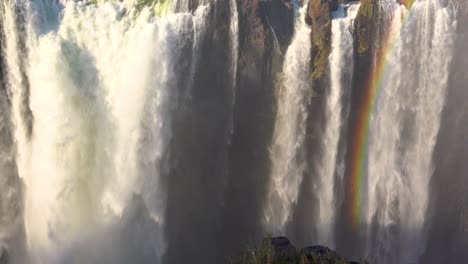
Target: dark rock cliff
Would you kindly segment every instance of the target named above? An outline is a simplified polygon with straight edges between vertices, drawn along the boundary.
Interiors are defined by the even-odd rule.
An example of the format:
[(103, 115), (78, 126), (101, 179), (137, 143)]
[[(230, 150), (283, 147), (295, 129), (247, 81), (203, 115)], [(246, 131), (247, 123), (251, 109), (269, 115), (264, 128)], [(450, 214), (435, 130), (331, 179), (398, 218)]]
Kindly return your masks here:
[[(275, 76), (281, 71), (283, 56), (291, 40), (294, 28), (294, 15), (292, 7), (288, 1), (278, 0), (265, 1), (253, 0), (238, 0), (239, 20), (239, 40), (240, 48), (234, 114), (234, 124), (229, 153), (229, 171), (225, 193), (225, 201), (222, 225), (225, 232), (219, 240), (226, 242), (225, 237), (229, 238), (222, 252), (221, 256), (229, 256), (238, 251), (247, 238), (255, 239), (263, 236), (261, 221), (263, 202), (266, 191), (269, 172), (269, 154), (268, 149), (272, 136), (275, 107), (274, 102)], [(275, 37), (279, 43), (275, 44)]]
[[(434, 264), (439, 263), (461, 263), (468, 259), (468, 202), (468, 195), (466, 191), (468, 180), (466, 173), (468, 166), (466, 159), (468, 155), (468, 133), (468, 108), (466, 102), (468, 95), (467, 89), (468, 77), (467, 73), (468, 65), (468, 56), (454, 56), (451, 67), (452, 71), (449, 78), (449, 89), (447, 95), (445, 108), (442, 113), (441, 126), (434, 155), (435, 169), (431, 184), (431, 193), (429, 209), (429, 213), (432, 217), (426, 227), (429, 234), (425, 254), (420, 258), (420, 263)], [(457, 35), (455, 46), (455, 51), (466, 51), (468, 40), (468, 1), (459, 1), (458, 12)]]
[[(164, 263), (217, 263), (215, 252), (219, 251), (216, 236), (220, 229), (220, 210), (224, 183), (226, 179), (227, 146), (229, 131), (230, 110), (232, 103), (231, 97), (232, 79), (229, 71), (231, 58), (228, 50), (229, 44), (230, 17), (228, 1), (218, 1), (214, 7), (209, 10), (205, 31), (199, 45), (199, 52), (193, 53), (193, 42), (183, 43), (183, 55), (175, 65), (180, 65), (177, 75), (185, 78), (178, 78), (176, 86), (180, 90), (175, 101), (172, 116), (172, 137), (178, 139), (170, 141), (169, 156), (164, 162), (168, 162), (167, 170), (162, 176), (167, 187), (166, 238), (168, 244)], [(198, 1), (189, 1), (192, 10), (196, 9)]]
[(327, 68), (329, 55), (331, 50), (331, 11), (337, 6), (337, 1), (327, 0), (313, 0), (308, 2), (308, 7), (306, 21), (312, 28), (311, 38), (312, 44), (312, 60), (313, 64), (312, 71), (312, 78), (319, 83), (323, 82)]
[[(348, 126), (345, 133), (347, 138), (345, 141), (347, 145), (346, 148), (348, 151), (345, 161), (349, 159), (350, 152), (353, 148), (352, 145), (357, 132), (356, 127), (361, 109), (365, 99), (363, 95), (368, 91), (373, 81), (372, 77), (379, 57), (379, 42), (384, 40), (379, 36), (385, 28), (385, 22), (379, 17), (379, 6), (376, 0), (362, 0), (358, 13), (354, 21), (354, 64), (352, 86), (349, 105), (350, 109), (349, 115)], [(347, 256), (355, 256), (359, 248), (363, 246), (362, 243), (363, 239), (358, 238), (352, 235), (353, 233), (350, 229), (345, 217), (346, 208), (342, 207), (339, 211), (336, 224), (337, 250)]]
[[(305, 155), (305, 159), (311, 161), (304, 175), (298, 200), (292, 220), (288, 227), (292, 239), (300, 244), (304, 245), (308, 242), (310, 234), (313, 234), (316, 230), (312, 223), (316, 222), (317, 210), (314, 206), (318, 200), (314, 187), (317, 183), (313, 176), (315, 169), (321, 154), (320, 150), (320, 138), (318, 137), (323, 129), (326, 118), (324, 112), (326, 94), (329, 86), (329, 56), (331, 52), (331, 13), (337, 6), (338, 1), (332, 0), (310, 0), (307, 7), (306, 22), (311, 28), (311, 57), (310, 78), (308, 82), (312, 91), (312, 95), (307, 106), (308, 110), (305, 144), (306, 144)], [(306, 235), (300, 230), (310, 230), (310, 233)]]
[[(371, 80), (372, 72), (374, 69), (376, 57), (377, 59), (376, 48), (376, 41), (378, 41), (378, 29), (379, 25), (378, 14), (378, 5), (376, 0), (362, 0), (357, 16), (354, 21), (355, 25), (354, 37), (355, 41), (354, 44), (355, 64), (353, 78), (353, 83), (351, 109), (351, 118), (355, 115), (361, 105), (362, 95), (370, 84)], [(353, 120), (349, 123), (354, 124)], [(355, 135), (351, 135), (352, 138)]]
[[(239, 252), (246, 241), (261, 239), (265, 233), (261, 222), (270, 172), (269, 148), (272, 137), (276, 107), (275, 93), (277, 76), (281, 73), (284, 57), (294, 34), (294, 13), (292, 0), (236, 0), (239, 14), (239, 53), (237, 58), (230, 58), (230, 0), (211, 1), (215, 6), (210, 12), (198, 54), (193, 55), (193, 40), (181, 43), (184, 56), (177, 61), (179, 78), (175, 85), (180, 91), (171, 113), (171, 125), (175, 140), (171, 140), (167, 157), (162, 161), (169, 164), (161, 177), (168, 193), (164, 231), (167, 243), (167, 251), (163, 263), (226, 263), (226, 257)], [(468, 62), (461, 56), (455, 59), (451, 81), (454, 88), (448, 95), (450, 103), (445, 111), (436, 158), (453, 152), (451, 159), (438, 165), (435, 174), (440, 174), (433, 186), (448, 186), (445, 190), (437, 189), (431, 203), (438, 205), (435, 219), (427, 227), (433, 232), (423, 263), (453, 262), (468, 258), (465, 250), (468, 245), (468, 197), (459, 186), (468, 185), (464, 172), (468, 170), (464, 157), (468, 157), (468, 148), (458, 142), (467, 142), (468, 120), (468, 110), (456, 108), (464, 104)], [(308, 159), (312, 165), (320, 152), (317, 138), (326, 119), (324, 115), (325, 95), (329, 86), (329, 57), (331, 50), (332, 13), (341, 4), (350, 0), (309, 0), (306, 21), (311, 28), (311, 57), (310, 88), (314, 91), (308, 107), (307, 139)], [(371, 77), (380, 56), (379, 41), (385, 41), (386, 21), (380, 18), (377, 0), (361, 0), (361, 7), (355, 21), (355, 64), (352, 84), (350, 124), (355, 124), (365, 91), (372, 81)], [(309, 242), (317, 215), (314, 208), (313, 177), (304, 177), (297, 206), (288, 231), (295, 242), (303, 245)], [(299, 254), (308, 259), (324, 258), (331, 263), (346, 261), (333, 251), (321, 246), (307, 247), (299, 251), (285, 238), (273, 238), (271, 243), (278, 256), (296, 260)], [(4, 56), (0, 56), (0, 149), (15, 152), (11, 127), (9, 94), (4, 85)], [(349, 240), (343, 217), (338, 216), (337, 249), (347, 256), (354, 256), (353, 248), (358, 247), (359, 241)], [(127, 220), (141, 227), (152, 224), (140, 198), (135, 198), (135, 211), (131, 211)], [(468, 2), (460, 0), (460, 10), (465, 18), (459, 22), (459, 37), (456, 44), (459, 50), (466, 50), (468, 32), (463, 26), (468, 24)], [(14, 208), (5, 207), (0, 199), (0, 217), (3, 211), (15, 212), (15, 219), (0, 219), (0, 224), (10, 224), (22, 217), (21, 199), (22, 192), (12, 194)], [(0, 170), (8, 172), (7, 184), (21, 186), (13, 160), (4, 160), (0, 158)], [(128, 252), (142, 252), (139, 256), (153, 259), (150, 245), (132, 245)], [(131, 229), (122, 231), (125, 241), (132, 243), (134, 236), (143, 237), (150, 234), (134, 233)], [(6, 263), (9, 257), (22, 254), (11, 254), (0, 245), (0, 264)], [(189, 0), (189, 12), (195, 12), (202, 0)], [(233, 59), (238, 67), (234, 83), (231, 69)], [(446, 254), (443, 250), (450, 250), (453, 260), (442, 259)], [(409, 8), (415, 0), (398, 0)], [(20, 220), (15, 227), (22, 236), (24, 231)], [(455, 241), (462, 241), (448, 249), (446, 241)], [(353, 127), (349, 127), (349, 142), (353, 142)], [(10, 250), (25, 247), (11, 242)], [(459, 193), (453, 200), (440, 197), (455, 197), (449, 193)], [(454, 227), (448, 231), (444, 226)], [(0, 31), (3, 24), (0, 16)], [(196, 60), (196, 55), (204, 59)], [(307, 173), (313, 173), (312, 167)]]
[[(170, 169), (165, 177), (169, 196), (167, 200), (166, 233), (168, 248), (165, 258), (165, 263), (223, 263), (225, 257), (238, 250), (247, 237), (257, 238), (263, 235), (260, 218), (268, 172), (268, 148), (271, 137), (274, 114), (274, 90), (276, 73), (281, 70), (283, 55), (290, 43), (294, 29), (294, 12), (288, 0), (237, 0), (239, 19), (239, 55), (237, 59), (238, 71), (233, 84), (231, 66), (232, 60), (230, 52), (230, 18), (229, 1), (216, 1), (216, 7), (211, 11), (202, 45), (199, 63), (193, 84), (178, 99), (182, 107), (174, 110), (173, 132), (176, 140), (171, 143)], [(188, 2), (192, 12), (198, 7), (198, 0)], [(191, 75), (182, 66), (180, 76)], [(180, 61), (180, 65), (190, 64), (190, 54), (185, 61)], [(188, 86), (187, 80), (180, 80), (180, 87)], [(187, 43), (187, 51), (189, 55), (191, 44)]]

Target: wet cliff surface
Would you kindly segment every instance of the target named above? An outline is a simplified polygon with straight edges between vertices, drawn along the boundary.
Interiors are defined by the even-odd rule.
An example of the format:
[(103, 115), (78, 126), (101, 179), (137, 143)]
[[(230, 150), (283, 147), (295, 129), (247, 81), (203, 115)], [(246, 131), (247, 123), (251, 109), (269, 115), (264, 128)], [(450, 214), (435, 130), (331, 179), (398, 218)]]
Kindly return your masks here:
[[(466, 168), (466, 163), (461, 159), (467, 155), (467, 149), (465, 144), (459, 144), (466, 141), (466, 135), (458, 132), (466, 129), (468, 115), (466, 107), (457, 107), (462, 99), (467, 97), (466, 85), (468, 81), (465, 69), (468, 64), (468, 60), (463, 56), (456, 56), (452, 64), (452, 71), (450, 77), (450, 89), (447, 95), (447, 104), (442, 117), (442, 126), (435, 152), (436, 167), (432, 184), (432, 189), (434, 194), (431, 198), (431, 205), (430, 214), (435, 217), (428, 224), (429, 234), (429, 243), (426, 251), (420, 262), (431, 263), (443, 262), (452, 263), (467, 259), (467, 254), (464, 249), (468, 244), (467, 234), (468, 230), (467, 198), (466, 192), (462, 186), (466, 186), (466, 178), (463, 172)], [(460, 19), (457, 29), (456, 47), (457, 51), (466, 49), (466, 42), (468, 38), (468, 31), (463, 25), (467, 23), (468, 7), (465, 3), (460, 3), (458, 15)]]
[[(358, 1), (336, 0), (193, 0), (167, 1), (140, 1), (136, 7), (92, 1), (82, 5), (56, 3), (42, 6), (42, 0), (30, 6), (19, 0), (1, 5), (0, 30), (1, 55), (0, 64), (0, 263), (66, 263), (79, 261), (89, 263), (226, 263), (253, 242), (261, 241), (266, 234), (287, 235), (298, 248), (319, 244), (333, 248), (348, 259), (366, 258), (375, 263), (400, 263), (405, 260), (426, 263), (455, 263), (468, 258), (464, 249), (468, 246), (467, 145), (468, 114), (466, 89), (468, 60), (463, 54), (467, 47), (468, 6), (461, 0), (364, 0)], [(49, 218), (36, 222), (38, 198), (43, 198), (44, 190), (31, 185), (43, 182), (53, 194), (40, 202)], [(345, 260), (329, 249), (318, 246), (305, 253), (328, 255)], [(38, 149), (47, 148), (50, 140), (56, 160), (50, 161)], [(92, 28), (104, 32), (102, 39), (83, 30), (92, 19)], [(435, 36), (438, 31), (449, 41), (453, 35), (452, 26), (457, 27), (453, 47)], [(117, 68), (121, 53), (132, 53), (138, 61), (128, 60)], [(130, 87), (120, 99), (111, 91)], [(56, 186), (61, 174), (78, 176), (65, 178), (63, 186)], [(55, 92), (59, 99), (41, 102), (42, 95), (54, 97)], [(48, 19), (35, 21), (34, 9)], [(104, 53), (102, 63), (98, 54), (115, 48), (117, 53)], [(72, 221), (75, 207), (83, 217)], [(48, 24), (34, 31), (35, 22)], [(64, 102), (64, 109), (47, 107)], [(326, 169), (328, 158), (333, 159), (332, 169)], [(426, 93), (426, 86), (442, 93)], [(423, 176), (420, 186), (411, 180)], [(45, 87), (62, 87), (49, 93)], [(428, 102), (431, 97), (436, 100), (434, 109)], [(127, 72), (132, 72), (127, 79), (118, 79)], [(421, 147), (426, 141), (435, 147)], [(126, 39), (112, 38), (121, 33)], [(64, 199), (57, 207), (54, 201)]]

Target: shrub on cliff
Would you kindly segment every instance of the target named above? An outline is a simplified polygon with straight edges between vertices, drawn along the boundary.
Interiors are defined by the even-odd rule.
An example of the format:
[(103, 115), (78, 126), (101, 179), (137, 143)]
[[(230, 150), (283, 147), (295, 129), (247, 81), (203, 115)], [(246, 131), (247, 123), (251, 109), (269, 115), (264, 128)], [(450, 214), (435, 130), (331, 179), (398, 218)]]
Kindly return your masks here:
[[(304, 248), (298, 252), (296, 249), (286, 237), (273, 237), (268, 236), (258, 245), (251, 248), (247, 248), (241, 253), (239, 257), (235, 258), (230, 262), (233, 264), (339, 264), (358, 263), (360, 262), (349, 262), (334, 251), (324, 246), (312, 246)], [(364, 260), (362, 263), (366, 263)]]

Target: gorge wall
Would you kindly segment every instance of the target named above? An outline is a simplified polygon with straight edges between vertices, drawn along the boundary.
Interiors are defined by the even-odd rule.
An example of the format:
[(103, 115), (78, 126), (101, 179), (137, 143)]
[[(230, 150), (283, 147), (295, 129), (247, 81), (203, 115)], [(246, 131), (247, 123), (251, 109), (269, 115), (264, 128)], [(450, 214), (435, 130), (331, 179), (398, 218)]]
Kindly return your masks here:
[(466, 167), (468, 113), (466, 92), (468, 56), (464, 56), (467, 40), (468, 7), (463, 0), (263, 0), (193, 0), (85, 1), (5, 0), (0, 5), (0, 263), (224, 263), (250, 243), (255, 243), (269, 233), (275, 236), (288, 236), (297, 247), (323, 243), (351, 259), (367, 258), (371, 263), (459, 263), (467, 260), (468, 205)]

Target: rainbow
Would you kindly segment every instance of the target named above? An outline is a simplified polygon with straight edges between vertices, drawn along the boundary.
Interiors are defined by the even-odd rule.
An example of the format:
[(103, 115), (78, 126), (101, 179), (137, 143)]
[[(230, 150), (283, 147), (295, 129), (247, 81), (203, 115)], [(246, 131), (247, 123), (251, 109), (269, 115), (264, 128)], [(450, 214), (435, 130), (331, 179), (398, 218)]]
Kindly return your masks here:
[[(363, 99), (358, 110), (357, 117), (352, 134), (352, 141), (348, 160), (347, 173), (348, 185), (346, 191), (346, 214), (351, 230), (356, 230), (360, 226), (363, 213), (363, 192), (367, 170), (369, 136), (370, 128), (370, 122), (372, 114), (375, 110), (376, 104), (379, 94), (387, 64), (386, 65), (387, 58), (396, 45), (398, 34), (394, 34), (390, 33), (385, 37), (384, 44), (376, 54), (376, 61), (366, 83), (364, 91)], [(410, 10), (414, 0), (403, 0), (402, 4)], [(407, 20), (409, 12), (403, 12), (402, 19), (402, 26)]]

